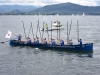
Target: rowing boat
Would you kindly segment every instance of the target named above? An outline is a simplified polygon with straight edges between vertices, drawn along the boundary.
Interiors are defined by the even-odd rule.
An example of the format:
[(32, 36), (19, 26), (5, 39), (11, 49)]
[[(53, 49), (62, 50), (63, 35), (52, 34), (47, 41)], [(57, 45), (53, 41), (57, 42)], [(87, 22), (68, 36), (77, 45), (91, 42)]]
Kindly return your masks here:
[(28, 43), (25, 41), (18, 42), (17, 40), (10, 40), (9, 44), (12, 46), (28, 46), (42, 49), (46, 50), (44, 49), (49, 50), (47, 49), (52, 50), (58, 50), (71, 51), (93, 51), (93, 43), (88, 43), (80, 45), (66, 45), (62, 46), (58, 45), (53, 45), (53, 46), (50, 44), (46, 44), (46, 45), (41, 43), (37, 44), (32, 43)]

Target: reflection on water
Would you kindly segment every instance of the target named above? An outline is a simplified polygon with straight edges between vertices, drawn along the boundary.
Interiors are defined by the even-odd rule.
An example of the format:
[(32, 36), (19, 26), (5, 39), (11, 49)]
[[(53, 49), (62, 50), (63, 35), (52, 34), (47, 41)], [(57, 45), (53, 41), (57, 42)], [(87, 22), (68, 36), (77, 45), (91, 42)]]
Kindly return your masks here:
[[(20, 50), (19, 49), (17, 53), (20, 54), (22, 53), (22, 50), (21, 49), (25, 49), (24, 52), (29, 55), (32, 54), (38, 54), (43, 52), (44, 53), (49, 51), (50, 52), (54, 52), (61, 55), (61, 56), (68, 55), (75, 55), (82, 58), (87, 57), (92, 58), (93, 56), (93, 51), (89, 52), (84, 52), (76, 51), (72, 51), (58, 50), (46, 50), (35, 48), (24, 46), (16, 46), (16, 48), (20, 49)], [(10, 46), (13, 48), (15, 48), (14, 46)]]
[(80, 53), (76, 56), (83, 58), (83, 57), (87, 57), (92, 58), (93, 57), (93, 53)]

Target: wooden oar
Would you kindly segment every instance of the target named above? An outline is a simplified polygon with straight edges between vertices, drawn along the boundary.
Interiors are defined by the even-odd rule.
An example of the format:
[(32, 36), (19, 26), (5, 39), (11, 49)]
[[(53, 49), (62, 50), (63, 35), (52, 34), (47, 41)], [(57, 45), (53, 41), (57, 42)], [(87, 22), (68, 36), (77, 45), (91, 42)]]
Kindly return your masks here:
[(1, 43), (5, 43), (11, 41), (9, 40), (8, 40), (4, 42), (0, 42)]
[(25, 37), (26, 39), (26, 34), (24, 24), (22, 20), (24, 31)]
[(48, 40), (49, 42), (49, 37), (48, 26), (46, 22), (47, 27), (46, 30), (47, 28)]
[(68, 43), (69, 38), (68, 31), (68, 20), (67, 22), (67, 45)]
[(52, 38), (52, 19), (51, 21), (51, 40)]
[(77, 21), (77, 37), (79, 41), (79, 30), (78, 19)]
[(30, 31), (32, 27), (32, 23), (29, 30), (28, 36), (29, 38)]
[(59, 23), (58, 27), (59, 25), (59, 40), (60, 38), (60, 22), (57, 23)]
[(70, 34), (72, 22), (72, 19), (71, 22), (69, 32), (69, 36)]
[(43, 38), (45, 29), (44, 27), (45, 23), (45, 17), (44, 15), (43, 27), (42, 38), (43, 39), (41, 40), (43, 44), (43, 40), (44, 36)]
[[(43, 39), (44, 31), (43, 29), (42, 35), (42, 42), (43, 44)], [(44, 23), (46, 22), (43, 22), (43, 27), (44, 29)]]
[(36, 37), (37, 39), (37, 35), (39, 23), (39, 18), (38, 21), (36, 33)]
[(39, 18), (38, 20), (38, 24), (40, 36), (41, 41), (42, 41), (41, 34), (39, 23)]
[(32, 23), (31, 21), (32, 32), (33, 36), (33, 40), (34, 39), (34, 35)]
[(58, 19), (57, 22), (57, 44), (59, 44), (59, 40), (60, 40), (58, 36)]
[(48, 37), (48, 42), (49, 40), (49, 34), (48, 29), (47, 18), (45, 19), (46, 21), (46, 26)]

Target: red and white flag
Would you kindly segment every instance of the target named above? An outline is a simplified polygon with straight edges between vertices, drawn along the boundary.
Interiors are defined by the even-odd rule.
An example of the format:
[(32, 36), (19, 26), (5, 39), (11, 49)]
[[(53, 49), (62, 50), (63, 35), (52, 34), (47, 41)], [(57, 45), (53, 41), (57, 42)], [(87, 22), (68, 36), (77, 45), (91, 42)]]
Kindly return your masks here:
[(8, 30), (8, 32), (5, 37), (5, 38), (9, 38), (10, 40), (12, 33), (12, 32)]

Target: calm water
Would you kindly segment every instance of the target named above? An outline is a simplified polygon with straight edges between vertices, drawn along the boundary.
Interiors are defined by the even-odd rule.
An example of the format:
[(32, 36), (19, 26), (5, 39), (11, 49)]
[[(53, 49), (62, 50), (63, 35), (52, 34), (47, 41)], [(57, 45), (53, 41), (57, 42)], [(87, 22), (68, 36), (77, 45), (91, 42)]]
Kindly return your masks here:
[[(100, 16), (84, 16), (86, 17), (78, 16), (79, 17), (75, 16), (45, 16), (47, 17), (41, 16), (0, 16), (0, 42), (4, 42), (6, 43), (0, 44), (0, 75), (100, 75)], [(36, 35), (37, 26), (38, 22), (37, 22), (39, 18), (39, 25), (41, 29), (43, 26), (43, 21), (46, 21), (49, 26), (50, 29), (51, 25), (51, 19), (53, 22), (59, 20), (65, 27), (65, 29), (60, 31), (60, 38), (66, 40), (67, 36), (67, 20), (70, 28), (71, 21), (72, 19), (72, 23), (70, 37), (73, 41), (75, 45), (77, 42), (77, 20), (78, 18), (79, 26), (79, 36), (83, 41), (83, 43), (93, 42), (94, 44), (94, 49), (93, 53), (76, 53), (57, 51), (47, 50), (43, 50), (35, 48), (27, 47), (14, 47), (10, 46), (8, 42), (6, 42), (5, 41), (9, 40), (4, 37), (9, 29), (12, 33), (13, 32), (12, 38), (16, 38), (15, 34), (16, 35), (19, 35), (17, 34), (21, 33), (24, 41), (24, 31), (22, 21), (24, 22), (26, 35), (28, 35), (31, 24), (31, 22), (33, 26), (34, 38)], [(57, 39), (57, 31), (53, 31), (52, 34), (53, 38)], [(44, 33), (43, 36), (47, 38), (48, 38), (48, 36), (47, 32), (44, 32)], [(30, 37), (33, 38), (32, 33), (31, 31), (30, 33)], [(40, 38), (40, 34), (38, 29), (38, 35)], [(51, 32), (49, 32), (49, 37), (50, 39), (51, 33)], [(42, 35), (43, 32), (42, 31), (41, 34)]]

